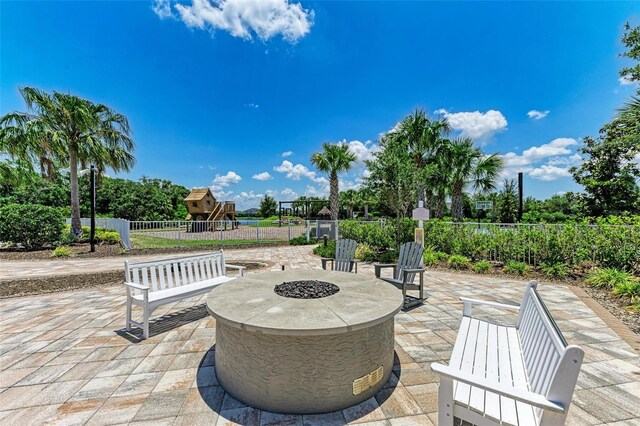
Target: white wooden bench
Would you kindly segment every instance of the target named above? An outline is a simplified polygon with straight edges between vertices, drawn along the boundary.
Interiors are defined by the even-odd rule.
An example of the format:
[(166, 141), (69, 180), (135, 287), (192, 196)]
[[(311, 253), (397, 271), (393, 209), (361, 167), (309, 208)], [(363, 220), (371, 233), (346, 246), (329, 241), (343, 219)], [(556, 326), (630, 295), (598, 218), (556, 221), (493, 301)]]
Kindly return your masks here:
[[(214, 287), (236, 278), (227, 276), (227, 268), (239, 270), (239, 276), (243, 276), (244, 267), (225, 263), (223, 250), (209, 254), (178, 257), (155, 261), (136, 263), (125, 262), (125, 284), (127, 291), (126, 314), (126, 330), (131, 331), (131, 324), (143, 329), (143, 338), (147, 339), (149, 335), (149, 318), (154, 309), (162, 305), (208, 292)], [(132, 320), (132, 305), (137, 305), (143, 307), (143, 319), (142, 323)]]
[[(452, 425), (455, 416), (479, 426), (490, 424), (529, 425), (560, 425), (564, 424), (585, 352), (580, 347), (567, 344), (536, 290), (536, 281), (528, 284), (520, 306), (509, 305), (460, 297), (464, 304), (463, 317), (451, 357), (449, 366), (433, 363), (431, 369), (440, 375), (439, 400), (439, 426)], [(519, 311), (515, 326), (500, 326), (471, 316), (472, 304)]]

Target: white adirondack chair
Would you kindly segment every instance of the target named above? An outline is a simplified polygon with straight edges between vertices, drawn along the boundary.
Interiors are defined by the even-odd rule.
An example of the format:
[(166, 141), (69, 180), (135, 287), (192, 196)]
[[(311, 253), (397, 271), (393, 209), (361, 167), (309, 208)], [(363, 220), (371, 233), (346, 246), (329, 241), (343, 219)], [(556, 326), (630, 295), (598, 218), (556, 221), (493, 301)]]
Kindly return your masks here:
[(322, 268), (326, 270), (328, 262), (331, 262), (331, 269), (335, 271), (348, 272), (353, 272), (357, 273), (357, 264), (358, 262), (355, 258), (355, 253), (358, 245), (356, 241), (349, 239), (341, 239), (336, 241), (336, 251), (335, 258), (321, 258)]
[[(439, 426), (453, 425), (454, 416), (479, 426), (491, 424), (514, 425), (563, 425), (566, 418), (584, 355), (583, 350), (579, 346), (568, 345), (536, 290), (536, 283), (532, 281), (527, 286), (521, 304), (517, 306), (464, 298), (460, 298), (464, 303), (463, 317), (448, 367), (437, 363), (431, 365), (432, 370), (440, 375), (439, 400)], [(472, 304), (519, 311), (515, 326), (502, 326), (472, 317)]]
[[(126, 314), (126, 330), (131, 331), (131, 324), (143, 329), (143, 338), (147, 339), (149, 335), (149, 318), (154, 309), (162, 305), (208, 292), (216, 286), (235, 279), (226, 275), (226, 269), (235, 269), (239, 270), (239, 276), (243, 275), (244, 267), (225, 263), (223, 250), (209, 254), (178, 257), (155, 261), (135, 263), (124, 262), (125, 272), (125, 284), (127, 291)], [(143, 310), (143, 322), (132, 321), (132, 305), (142, 306)]]
[[(402, 290), (405, 302), (402, 308), (406, 309), (423, 303), (425, 299), (424, 294), (424, 274), (425, 270), (422, 265), (424, 249), (420, 243), (410, 242), (402, 245), (400, 249), (399, 259), (397, 264), (374, 264), (376, 277), (394, 285)], [(393, 268), (393, 277), (381, 277), (381, 270), (384, 268)], [(407, 295), (407, 290), (419, 290), (419, 297)], [(419, 283), (415, 285), (414, 281), (417, 274), (419, 277)]]

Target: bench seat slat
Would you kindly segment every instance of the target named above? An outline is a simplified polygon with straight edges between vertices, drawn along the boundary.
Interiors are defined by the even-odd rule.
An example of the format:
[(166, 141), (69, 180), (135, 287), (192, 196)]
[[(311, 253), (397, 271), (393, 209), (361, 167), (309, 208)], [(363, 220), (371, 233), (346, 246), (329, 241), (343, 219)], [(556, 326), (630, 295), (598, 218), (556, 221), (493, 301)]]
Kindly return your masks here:
[[(499, 381), (513, 387), (513, 379), (512, 372), (511, 357), (509, 352), (508, 335), (507, 327), (498, 327), (498, 344), (499, 366)], [(508, 424), (517, 424), (517, 415), (515, 402), (513, 399), (500, 395), (501, 421), (502, 421)]]
[[(464, 347), (463, 355), (460, 364), (459, 368), (461, 371), (472, 375), (476, 344), (476, 339), (478, 332), (478, 328), (480, 321), (476, 319), (471, 319), (469, 326), (468, 335)], [(455, 400), (467, 407), (469, 406), (470, 390), (470, 385), (463, 383), (458, 383), (455, 389)]]
[[(486, 377), (499, 382), (499, 366), (498, 343), (498, 326), (494, 324), (488, 324), (487, 349), (487, 362)], [(490, 392), (486, 392), (485, 411), (486, 416), (494, 420), (499, 422), (501, 418), (500, 409), (500, 398), (497, 394)]]
[[(486, 378), (486, 354), (488, 346), (488, 323), (484, 321), (480, 321), (476, 341), (476, 347), (474, 355), (473, 375), (483, 378)], [(469, 407), (479, 413), (485, 413), (485, 391), (476, 387), (471, 387)]]

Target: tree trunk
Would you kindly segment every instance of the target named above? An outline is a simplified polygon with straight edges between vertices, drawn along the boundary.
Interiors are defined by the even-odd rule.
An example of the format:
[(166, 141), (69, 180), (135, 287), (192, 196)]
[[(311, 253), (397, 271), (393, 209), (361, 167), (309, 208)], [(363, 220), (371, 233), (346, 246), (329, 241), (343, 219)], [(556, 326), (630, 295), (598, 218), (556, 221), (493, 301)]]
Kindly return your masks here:
[(70, 175), (71, 210), (71, 233), (77, 236), (81, 234), (82, 230), (81, 226), (79, 201), (78, 178), (78, 166), (77, 151), (74, 149), (70, 149), (69, 155), (70, 165), (69, 163)]
[(455, 220), (460, 222), (463, 218), (462, 188), (455, 185), (452, 194), (452, 214)]
[(339, 192), (338, 179), (337, 174), (331, 173), (329, 181), (330, 183), (330, 204), (331, 216), (332, 220), (338, 220), (339, 198)]

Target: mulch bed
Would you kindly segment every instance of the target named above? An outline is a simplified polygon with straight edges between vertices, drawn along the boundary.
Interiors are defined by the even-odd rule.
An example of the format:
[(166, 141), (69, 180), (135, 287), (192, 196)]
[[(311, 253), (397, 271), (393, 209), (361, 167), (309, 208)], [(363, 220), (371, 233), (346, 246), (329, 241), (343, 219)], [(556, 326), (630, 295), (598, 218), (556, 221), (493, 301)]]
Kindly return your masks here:
[[(74, 256), (55, 258), (57, 260), (114, 257), (122, 257), (146, 255), (200, 252), (236, 249), (261, 248), (259, 247), (288, 245), (288, 242), (252, 244), (230, 245), (208, 246), (198, 246), (179, 248), (158, 248), (132, 249), (128, 251), (124, 251), (119, 245), (96, 245), (96, 251), (91, 253), (89, 244), (75, 244), (68, 246), (74, 251)], [(0, 260), (15, 261), (26, 260), (24, 261), (37, 260), (51, 260), (52, 249), (33, 251), (25, 251), (5, 249), (0, 249)]]
[[(124, 271), (110, 271), (112, 272), (90, 273), (67, 275), (58, 275), (46, 277), (39, 277), (11, 280), (6, 280), (0, 281), (0, 299), (4, 298), (44, 294), (72, 290), (99, 287), (103, 287), (119, 285), (123, 285)], [(246, 262), (248, 261), (234, 261), (233, 263), (237, 265), (244, 266), (249, 270), (255, 270), (271, 267), (271, 263), (264, 261)]]
[(505, 273), (500, 270), (495, 268), (486, 273), (481, 274), (468, 270), (457, 270), (449, 268), (428, 266), (426, 270), (434, 270), (458, 274), (481, 275), (503, 278), (512, 278), (522, 280), (535, 280), (542, 283), (559, 284), (581, 287), (595, 300), (613, 315), (620, 320), (631, 330), (635, 333), (640, 335), (640, 313), (632, 312), (626, 309), (626, 305), (625, 300), (611, 295), (608, 291), (587, 285), (580, 276), (573, 274), (564, 279), (560, 280), (551, 279), (546, 275), (534, 270), (530, 271), (526, 276), (518, 276)]

